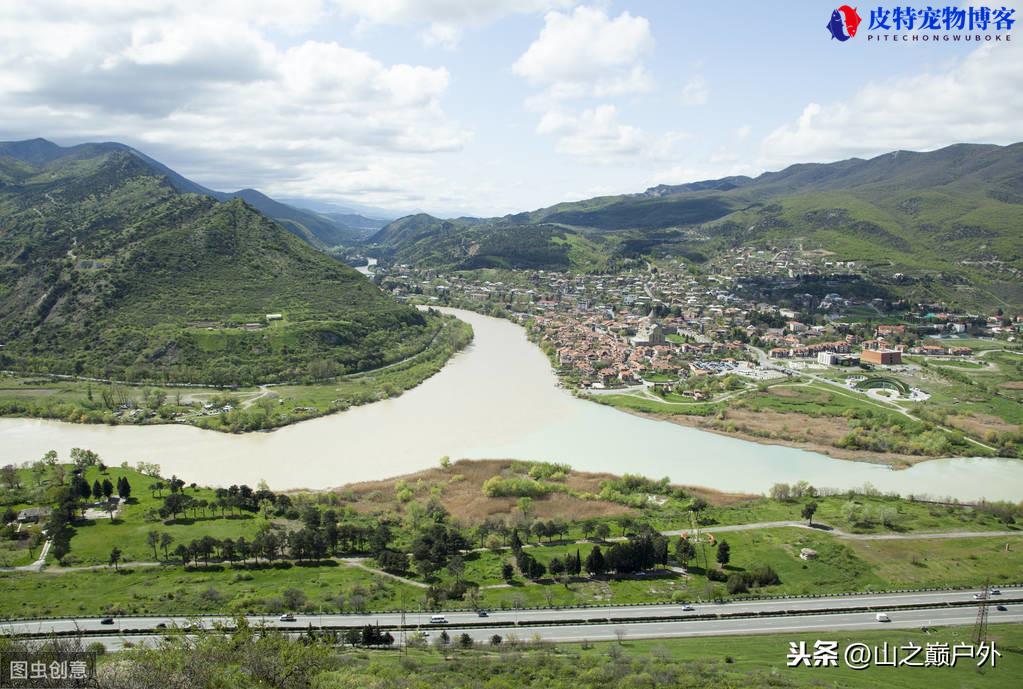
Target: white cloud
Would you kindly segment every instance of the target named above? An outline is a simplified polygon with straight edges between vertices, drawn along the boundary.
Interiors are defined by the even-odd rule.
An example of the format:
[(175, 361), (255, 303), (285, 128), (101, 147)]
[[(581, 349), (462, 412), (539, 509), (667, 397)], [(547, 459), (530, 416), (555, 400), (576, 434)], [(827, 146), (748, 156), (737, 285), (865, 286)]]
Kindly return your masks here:
[(333, 42), (293, 40), (288, 48), (277, 46), (270, 36), (298, 31), (323, 16), (324, 4), (307, 0), (273, 1), (91, 2), (74, 11), (64, 0), (38, 0), (32, 3), (0, 3), (0, 138), (47, 136), (66, 144), (87, 140), (118, 140), (133, 145), (214, 187), (257, 186), (271, 193), (332, 198), (351, 194), (368, 203), (422, 204), (422, 194), (448, 195), (444, 180), (434, 171), (430, 154), (460, 150), (471, 137), (441, 107), (451, 79), (446, 68), (383, 63), (368, 54)]
[(618, 110), (612, 105), (605, 104), (591, 109), (586, 109), (577, 115), (558, 111), (547, 112), (538, 124), (537, 133), (544, 135), (553, 135), (557, 137), (556, 150), (561, 153), (604, 162), (624, 156), (633, 156), (643, 152), (649, 141), (641, 129), (618, 122)]
[(897, 149), (929, 150), (958, 142), (1012, 143), (1023, 139), (1023, 56), (1011, 45), (986, 45), (975, 50), (949, 70), (869, 82), (848, 100), (829, 104), (808, 103), (795, 121), (775, 129), (762, 141), (763, 164), (769, 168), (790, 163), (874, 155)]
[(742, 125), (736, 129), (735, 134), (736, 137), (739, 141), (743, 141), (747, 139), (751, 133), (752, 129), (750, 125)]
[(683, 87), (681, 95), (683, 103), (690, 106), (701, 106), (707, 104), (709, 97), (709, 89), (705, 80), (700, 74), (691, 78)]
[(426, 29), (421, 32), (420, 37), (424, 44), (428, 47), (440, 46), (448, 50), (453, 50), (459, 42), (461, 37), (461, 29), (454, 25), (439, 23), (432, 23)]
[(483, 26), (505, 16), (516, 14), (530, 14), (558, 8), (569, 7), (574, 4), (573, 0), (333, 0), (332, 4), (345, 16), (356, 17), (365, 25), (427, 25), (419, 36), (426, 46), (441, 46), (450, 50), (456, 46), (465, 28)]
[(651, 88), (652, 82), (642, 61), (653, 50), (654, 44), (648, 19), (624, 12), (613, 19), (600, 8), (579, 6), (572, 13), (550, 12), (545, 16), (545, 25), (538, 37), (513, 65), (513, 71), (533, 85), (545, 88), (545, 97), (554, 100), (585, 97), (604, 97), (644, 91)]

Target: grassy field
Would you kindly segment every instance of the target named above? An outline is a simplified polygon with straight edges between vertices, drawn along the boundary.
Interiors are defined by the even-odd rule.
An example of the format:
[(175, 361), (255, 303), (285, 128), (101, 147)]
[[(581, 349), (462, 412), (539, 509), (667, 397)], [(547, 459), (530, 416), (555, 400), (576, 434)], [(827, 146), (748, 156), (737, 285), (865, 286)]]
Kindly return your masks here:
[[(909, 535), (922, 531), (1017, 531), (1010, 506), (976, 506), (924, 503), (872, 494), (807, 497), (804, 487), (789, 487), (803, 496), (784, 499), (728, 495), (669, 486), (641, 479), (567, 471), (557, 465), (506, 460), (447, 463), (414, 476), (350, 486), (335, 493), (292, 494), (293, 509), (278, 513), (190, 511), (174, 520), (162, 520), (157, 512), (165, 497), (150, 489), (155, 479), (128, 467), (86, 467), (85, 481), (128, 479), (133, 495), (114, 520), (98, 518), (75, 521), (65, 569), (52, 562), (44, 573), (4, 572), (0, 579), (12, 594), (0, 602), (0, 615), (99, 613), (113, 607), (126, 611), (192, 613), (218, 609), (276, 611), (284, 590), (295, 588), (314, 609), (347, 609), (332, 599), (358, 587), (375, 594), (358, 593), (360, 606), (372, 609), (393, 608), (394, 596), (403, 592), (410, 601), (422, 601), (430, 584), (447, 590), (459, 580), (481, 588), (484, 606), (505, 607), (695, 600), (725, 595), (722, 582), (709, 580), (707, 567), (716, 568), (716, 550), (710, 536), (729, 541), (732, 556), (724, 575), (770, 565), (781, 581), (757, 592), (771, 595), (977, 585), (989, 577), (998, 582), (1015, 581), (1023, 570), (1023, 528), (1018, 535), (941, 540), (929, 539), (887, 541), (847, 539), (824, 530), (788, 527), (716, 533), (725, 525), (802, 520), (802, 508), (812, 499), (818, 504), (814, 520), (848, 532)], [(174, 558), (155, 568), (132, 564), (166, 559), (146, 541), (150, 532), (172, 536), (170, 550), (206, 536), (251, 540), (260, 529), (271, 528), (282, 534), (302, 528), (299, 515), (310, 508), (335, 510), (344, 525), (391, 524), (390, 548), (407, 552), (412, 548), (416, 519), (428, 501), (448, 511), (474, 546), (485, 540), (491, 549), (463, 553), (464, 570), (442, 568), (430, 579), (408, 572), (408, 584), (336, 559), (315, 567), (289, 563), (257, 568), (218, 563), (186, 569)], [(496, 475), (526, 482), (534, 472), (559, 489), (528, 502), (530, 517), (546, 521), (573, 514), (562, 542), (526, 535), (528, 551), (544, 565), (578, 551), (584, 561), (594, 542), (574, 543), (602, 525), (614, 539), (648, 525), (656, 530), (689, 529), (694, 507), (705, 537), (686, 575), (665, 568), (630, 577), (580, 577), (570, 581), (528, 581), (518, 574), (506, 583), (501, 568), (512, 554), (496, 547), (508, 537), (478, 535), (474, 528), (485, 519), (521, 520), (523, 504), (514, 497), (487, 497), (482, 487)], [(18, 488), (0, 484), (0, 508), (45, 504), (63, 467), (41, 465), (17, 470)], [(196, 500), (215, 500), (213, 489), (185, 484), (183, 492)], [(122, 572), (107, 567), (114, 544), (122, 551)], [(818, 558), (807, 563), (798, 557), (801, 547), (817, 550)], [(15, 552), (9, 564), (27, 564), (32, 559), (24, 552)], [(471, 598), (443, 601), (443, 607), (471, 606)], [(649, 491), (666, 494), (663, 500), (646, 500)], [(598, 542), (605, 553), (612, 543)], [(377, 569), (372, 559), (364, 567)]]
[[(118, 477), (127, 477), (132, 487), (132, 496), (113, 520), (105, 517), (75, 521), (71, 544), (71, 553), (65, 560), (66, 566), (104, 565), (108, 563), (111, 549), (115, 544), (120, 548), (124, 562), (148, 562), (165, 559), (162, 551), (155, 554), (146, 539), (150, 531), (169, 534), (175, 541), (169, 548), (209, 535), (219, 539), (243, 536), (251, 540), (261, 525), (268, 523), (263, 517), (245, 512), (214, 517), (211, 510), (189, 514), (164, 522), (156, 513), (168, 491), (154, 492), (148, 488), (156, 479), (141, 474), (136, 470), (109, 466), (104, 474), (97, 466), (86, 468), (84, 477), (90, 484), (97, 480), (107, 479), (116, 485)], [(185, 487), (184, 492), (197, 500), (215, 501), (214, 490), (202, 487)]]
[[(963, 506), (917, 502), (881, 496), (856, 495), (851, 498), (847, 496), (829, 496), (812, 498), (818, 507), (813, 520), (851, 533), (898, 533), (952, 531), (1019, 530), (1023, 535), (1023, 529), (1015, 524), (1007, 524), (991, 513)], [(809, 498), (789, 502), (766, 499), (745, 500), (725, 505), (710, 506), (705, 512), (702, 521), (708, 523), (708, 530), (715, 524), (721, 525), (801, 519), (800, 511)], [(864, 511), (876, 515), (873, 520), (851, 519), (850, 504), (858, 505)], [(659, 528), (686, 528), (686, 521), (675, 521), (673, 526), (664, 526)], [(879, 518), (882, 514), (888, 519), (887, 525)]]
[(408, 601), (418, 600), (422, 590), (361, 569), (334, 563), (316, 567), (284, 565), (261, 569), (249, 569), (214, 566), (189, 571), (179, 566), (122, 568), (116, 571), (110, 568), (69, 572), (49, 571), (40, 574), (0, 572), (0, 582), (5, 592), (0, 602), (0, 617), (7, 618), (70, 615), (93, 616), (105, 614), (174, 614), (301, 611), (348, 611), (368, 609), (393, 609), (399, 607), (402, 593)]
[[(276, 612), (285, 608), (333, 611), (355, 609), (395, 609), (403, 593), (412, 609), (424, 600), (423, 578), (417, 587), (342, 562), (330, 561), (320, 566), (279, 565), (259, 568), (224, 565), (184, 569), (178, 565), (67, 570), (54, 569), (41, 573), (1, 572), (0, 581), (6, 592), (0, 604), (0, 615), (7, 617), (105, 613), (114, 609), (125, 613)], [(825, 533), (787, 528), (719, 534), (731, 547), (732, 557), (725, 574), (769, 564), (778, 574), (782, 583), (752, 592), (771, 595), (844, 592), (929, 587), (978, 585), (988, 578), (996, 582), (1015, 582), (1023, 568), (1023, 538), (992, 537), (950, 540), (878, 541), (843, 541)], [(694, 600), (726, 596), (723, 584), (707, 580), (704, 559), (715, 568), (715, 546), (697, 547), (697, 558), (690, 565), (688, 577), (665, 569), (630, 577), (579, 578), (568, 582), (529, 582), (517, 575), (507, 584), (501, 578), (501, 567), (511, 553), (486, 551), (465, 555), (464, 581), (481, 586), (481, 605), (494, 608)], [(528, 548), (528, 552), (547, 566), (552, 558), (580, 552), (584, 560), (592, 544), (556, 544)], [(281, 605), (287, 589), (301, 590), (301, 605)], [(817, 551), (818, 559), (806, 563), (798, 558), (799, 551), (806, 546)], [(471, 607), (467, 600), (449, 600), (441, 605), (451, 608)], [(431, 582), (450, 584), (454, 577), (446, 571)]]
[[(790, 528), (721, 533), (716, 538), (729, 542), (733, 559), (724, 569), (725, 575), (767, 565), (776, 570), (782, 583), (751, 592), (769, 595), (792, 595), (950, 586), (980, 585), (987, 576), (993, 581), (1014, 582), (1023, 570), (1023, 538), (1014, 536), (953, 540), (852, 541), (838, 539), (826, 533)], [(726, 595), (722, 584), (707, 579), (705, 562), (714, 569), (716, 550), (712, 544), (697, 547), (697, 559), (690, 563), (688, 577), (666, 569), (634, 577), (580, 578), (563, 584), (546, 579), (542, 585), (527, 581), (517, 574), (507, 585), (501, 578), (501, 564), (514, 561), (509, 551), (472, 553), (465, 557), (464, 581), (481, 586), (485, 606), (502, 607), (641, 602), (708, 599)], [(584, 561), (593, 544), (555, 544), (528, 548), (528, 552), (547, 567), (551, 560), (579, 552)], [(818, 552), (818, 559), (805, 562), (798, 557), (801, 548), (812, 548)], [(449, 585), (454, 577), (442, 572), (437, 579)], [(597, 544), (606, 552), (608, 544)]]

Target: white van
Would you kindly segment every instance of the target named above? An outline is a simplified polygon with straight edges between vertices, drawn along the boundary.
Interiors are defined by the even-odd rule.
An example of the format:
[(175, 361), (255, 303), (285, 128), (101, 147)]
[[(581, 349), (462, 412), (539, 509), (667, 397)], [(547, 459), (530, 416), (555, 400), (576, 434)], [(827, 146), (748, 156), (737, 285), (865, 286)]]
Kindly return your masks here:
[(430, 624), (447, 624), (448, 622), (445, 616), (441, 615), (433, 615), (430, 619)]
[(890, 622), (890, 619), (887, 613), (876, 613), (876, 622)]

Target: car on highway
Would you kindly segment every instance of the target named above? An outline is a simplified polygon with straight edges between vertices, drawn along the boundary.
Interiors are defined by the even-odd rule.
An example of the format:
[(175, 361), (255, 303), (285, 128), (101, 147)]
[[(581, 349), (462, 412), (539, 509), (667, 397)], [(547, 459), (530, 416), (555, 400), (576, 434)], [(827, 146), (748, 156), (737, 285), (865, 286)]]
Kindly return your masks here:
[(447, 624), (448, 622), (445, 616), (441, 615), (433, 615), (430, 619), (430, 624)]
[(489, 617), (489, 615), (488, 611), (484, 610), (479, 610), (477, 614), (478, 614), (478, 617), (483, 618)]
[(165, 629), (167, 628), (167, 624), (163, 622), (161, 622), (155, 625), (156, 630), (157, 629)]
[(980, 592), (982, 593), (977, 593), (973, 594), (973, 599), (976, 600), (984, 600), (986, 597), (985, 593)]
[(1001, 593), (1002, 592), (998, 589), (993, 589), (989, 592), (993, 595), (1000, 595)]
[(295, 622), (296, 618), (293, 614), (289, 613), (285, 613), (279, 617), (279, 621), (284, 622)]
[(1007, 607), (1004, 605), (1000, 604), (996, 606), (996, 610), (1002, 612), (1007, 611)]
[(695, 610), (695, 608), (691, 605), (683, 605), (681, 609), (684, 612), (691, 612)]
[(104, 625), (110, 625), (114, 624), (114, 620), (110, 617), (106, 617), (101, 620), (100, 623)]
[(877, 622), (891, 622), (890, 618), (888, 614), (883, 612), (875, 614), (875, 618)]

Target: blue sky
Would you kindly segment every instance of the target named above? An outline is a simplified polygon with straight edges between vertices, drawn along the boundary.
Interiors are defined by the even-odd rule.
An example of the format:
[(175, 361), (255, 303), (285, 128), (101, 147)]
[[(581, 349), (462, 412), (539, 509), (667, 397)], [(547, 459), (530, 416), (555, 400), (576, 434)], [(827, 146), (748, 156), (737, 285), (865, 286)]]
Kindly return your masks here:
[[(866, 41), (866, 25), (848, 42), (833, 41), (825, 27), (833, 7), (823, 2), (572, 2), (568, 0), (202, 0), (96, 0), (86, 6), (67, 0), (0, 5), (0, 138), (44, 136), (65, 144), (102, 138), (134, 145), (201, 183), (223, 190), (251, 186), (280, 197), (304, 197), (442, 214), (497, 215), (600, 194), (640, 191), (651, 185), (776, 169), (788, 164), (872, 155), (899, 148), (927, 150), (962, 141), (1009, 143), (1023, 139), (1023, 64), (1017, 44), (877, 44)], [(876, 3), (858, 6), (865, 22)]]

